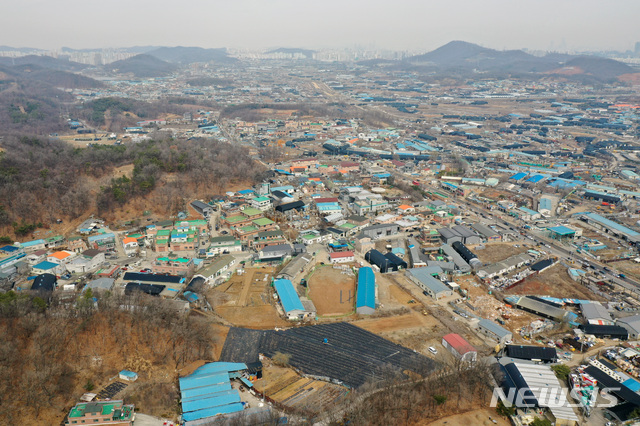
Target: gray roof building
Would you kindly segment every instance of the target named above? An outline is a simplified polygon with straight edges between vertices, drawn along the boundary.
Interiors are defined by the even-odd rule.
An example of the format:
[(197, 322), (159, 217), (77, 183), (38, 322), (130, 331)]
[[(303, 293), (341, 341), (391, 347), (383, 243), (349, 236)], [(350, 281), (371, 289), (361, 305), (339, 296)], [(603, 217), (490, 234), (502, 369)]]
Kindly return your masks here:
[(419, 287), (424, 291), (425, 291), (436, 300), (442, 297), (450, 296), (453, 294), (453, 290), (441, 281), (433, 276), (443, 272), (441, 268), (437, 267), (424, 267), (422, 268), (415, 268), (407, 269), (407, 276)]
[(491, 320), (483, 318), (479, 320), (478, 325), (479, 330), (485, 334), (495, 339), (500, 343), (504, 343), (513, 339), (513, 334), (495, 322)]
[(636, 339), (640, 334), (640, 315), (635, 315), (631, 316), (617, 319), (616, 324), (625, 328), (629, 333), (629, 339)]
[(613, 323), (611, 315), (605, 307), (598, 303), (583, 303), (579, 306), (581, 307), (582, 314), (586, 321), (590, 324), (608, 325), (612, 325)]

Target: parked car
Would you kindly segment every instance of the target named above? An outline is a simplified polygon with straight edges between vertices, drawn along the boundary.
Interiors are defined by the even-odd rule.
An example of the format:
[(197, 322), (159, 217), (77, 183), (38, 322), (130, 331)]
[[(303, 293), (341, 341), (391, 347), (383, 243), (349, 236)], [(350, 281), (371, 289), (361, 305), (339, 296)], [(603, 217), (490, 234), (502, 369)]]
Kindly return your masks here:
[(437, 354), (437, 349), (434, 347), (429, 347), (428, 350), (433, 354)]

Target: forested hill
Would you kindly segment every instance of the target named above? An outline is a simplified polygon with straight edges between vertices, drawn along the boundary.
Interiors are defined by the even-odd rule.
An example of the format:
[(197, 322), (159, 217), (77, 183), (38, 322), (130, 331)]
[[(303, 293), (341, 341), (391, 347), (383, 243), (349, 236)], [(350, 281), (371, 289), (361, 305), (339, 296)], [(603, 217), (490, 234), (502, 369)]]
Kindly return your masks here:
[[(225, 186), (242, 183), (250, 185), (258, 179), (264, 170), (239, 147), (227, 143), (208, 140), (176, 141), (172, 140), (148, 141), (136, 144), (115, 146), (95, 146), (79, 149), (60, 141), (25, 137), (7, 137), (1, 144), (3, 150), (0, 160), (0, 224), (4, 234), (26, 235), (37, 226), (53, 222), (58, 218), (73, 219), (92, 211), (105, 217), (120, 209), (127, 208), (138, 200), (145, 199), (158, 214), (174, 214), (185, 207), (185, 200), (197, 194), (218, 194)], [(128, 165), (128, 173), (115, 173), (116, 168)]]

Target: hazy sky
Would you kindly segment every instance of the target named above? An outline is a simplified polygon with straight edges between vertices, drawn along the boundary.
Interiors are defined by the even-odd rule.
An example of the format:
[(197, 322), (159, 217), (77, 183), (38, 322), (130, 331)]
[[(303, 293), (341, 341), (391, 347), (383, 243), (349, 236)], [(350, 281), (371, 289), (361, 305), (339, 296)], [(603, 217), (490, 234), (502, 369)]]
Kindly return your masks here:
[(521, 48), (548, 50), (568, 50), (633, 49), (635, 42), (640, 41), (640, 0), (455, 0), (195, 0), (188, 2), (177, 0), (23, 0), (7, 1), (2, 6), (0, 17), (0, 45), (54, 49), (64, 46), (75, 48), (118, 47), (149, 45), (249, 48), (290, 47), (320, 48), (366, 46), (399, 50), (431, 50), (452, 40), (463, 40), (498, 49)]

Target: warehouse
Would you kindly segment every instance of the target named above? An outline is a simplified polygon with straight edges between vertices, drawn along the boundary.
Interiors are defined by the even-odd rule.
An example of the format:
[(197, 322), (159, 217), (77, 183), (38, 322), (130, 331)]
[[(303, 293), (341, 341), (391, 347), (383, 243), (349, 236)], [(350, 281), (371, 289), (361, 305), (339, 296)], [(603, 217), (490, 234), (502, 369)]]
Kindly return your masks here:
[(498, 344), (504, 344), (511, 341), (514, 338), (511, 332), (505, 329), (493, 321), (486, 319), (481, 319), (478, 323), (478, 330), (484, 334), (495, 340)]
[(399, 225), (392, 223), (390, 224), (379, 224), (366, 227), (362, 229), (361, 233), (365, 236), (374, 239), (390, 236), (398, 234), (399, 230)]
[(338, 252), (333, 252), (329, 253), (329, 259), (332, 264), (345, 263), (351, 263), (355, 261), (355, 254), (351, 251), (342, 251)]
[(505, 348), (505, 356), (512, 358), (547, 363), (554, 363), (558, 361), (556, 348), (540, 346), (507, 345)]
[(457, 241), (466, 244), (478, 244), (482, 242), (482, 238), (470, 229), (462, 225), (458, 225), (451, 228), (442, 228), (438, 229), (439, 234), (440, 233), (442, 241), (447, 244), (451, 244)]
[(452, 333), (444, 336), (442, 340), (442, 345), (450, 351), (454, 356), (462, 361), (471, 363), (477, 361), (477, 351), (474, 347), (458, 334)]
[(455, 265), (456, 271), (457, 272), (462, 274), (466, 274), (471, 272), (471, 268), (469, 264), (462, 258), (458, 252), (454, 250), (452, 246), (448, 244), (443, 244), (440, 248), (441, 251), (452, 259)]
[(185, 426), (204, 424), (203, 422), (213, 422), (215, 416), (243, 411), (244, 407), (238, 390), (232, 388), (230, 380), (232, 376), (240, 378), (240, 373), (248, 368), (245, 363), (214, 362), (203, 365), (188, 376), (179, 379), (179, 384), (181, 396), (182, 416)]
[(548, 228), (550, 233), (550, 237), (557, 240), (561, 240), (574, 239), (576, 236), (576, 231), (573, 229), (562, 225), (557, 226)]
[(624, 327), (628, 332), (630, 339), (637, 339), (640, 334), (640, 315), (635, 315), (627, 317), (616, 319), (616, 325)]
[(462, 243), (458, 242), (454, 242), (452, 245), (453, 249), (460, 254), (461, 257), (474, 269), (478, 268), (482, 266), (482, 262), (478, 260), (476, 255), (472, 252)]
[[(516, 385), (519, 394), (528, 395), (527, 403), (533, 403), (536, 407), (548, 408), (555, 421), (554, 424), (559, 425), (577, 425), (580, 421), (569, 403), (570, 399), (566, 394), (567, 390), (563, 388), (551, 367), (544, 365), (538, 365), (512, 362), (505, 365), (503, 370), (509, 376), (510, 382)], [(558, 395), (558, 392), (566, 393), (562, 396)], [(564, 401), (564, 403), (557, 403), (560, 401)]]
[(285, 314), (286, 317), (290, 320), (297, 320), (305, 318), (309, 313), (305, 309), (290, 280), (286, 279), (278, 279), (274, 281), (274, 286)]
[(568, 321), (572, 321), (578, 317), (573, 313), (565, 310), (526, 296), (524, 296), (519, 298), (515, 304), (517, 308), (537, 315), (546, 318), (559, 322)]
[(407, 277), (426, 293), (437, 300), (441, 298), (453, 295), (453, 290), (438, 279), (434, 277), (442, 273), (443, 271), (439, 266), (428, 266), (427, 267), (407, 269)]
[(191, 207), (192, 207), (200, 214), (206, 219), (209, 218), (214, 211), (214, 207), (203, 202), (198, 200), (194, 200), (196, 201), (191, 202)]
[(539, 200), (538, 205), (538, 211), (542, 216), (546, 217), (550, 217), (552, 212), (552, 206), (553, 204), (551, 199), (543, 197)]
[(290, 280), (294, 280), (297, 275), (302, 272), (305, 266), (309, 263), (312, 258), (310, 254), (299, 254), (291, 259), (283, 269), (279, 273), (276, 278), (282, 278)]
[(579, 216), (581, 220), (585, 221), (591, 225), (603, 230), (607, 232), (631, 242), (636, 243), (640, 242), (640, 233), (606, 218), (596, 213), (583, 213)]
[(586, 190), (584, 194), (584, 198), (596, 200), (612, 204), (616, 204), (621, 202), (621, 198), (617, 196), (596, 191), (592, 190)]
[(305, 209), (305, 205), (304, 202), (300, 201), (296, 201), (288, 203), (279, 205), (275, 207), (276, 212), (286, 213), (295, 210), (299, 212)]
[(598, 338), (618, 339), (623, 340), (628, 340), (628, 332), (623, 326), (609, 325), (586, 324), (581, 327), (585, 334), (592, 335)]
[(582, 314), (585, 320), (588, 324), (601, 325), (614, 325), (611, 315), (607, 309), (599, 303), (591, 303), (581, 303), (580, 306)]
[(500, 234), (489, 227), (480, 223), (476, 223), (471, 225), (473, 229), (487, 240), (487, 242), (493, 242), (500, 241), (502, 238)]
[(390, 269), (395, 272), (396, 271), (407, 268), (407, 263), (402, 259), (393, 253), (392, 252), (388, 252), (383, 255), (389, 260)]
[(371, 264), (377, 266), (377, 267), (381, 273), (385, 273), (391, 270), (391, 261), (380, 252), (378, 250), (372, 249), (365, 254), (365, 260)]
[(356, 295), (356, 311), (358, 314), (369, 315), (375, 313), (376, 303), (375, 275), (372, 268), (368, 267), (361, 267), (358, 272), (358, 277)]

